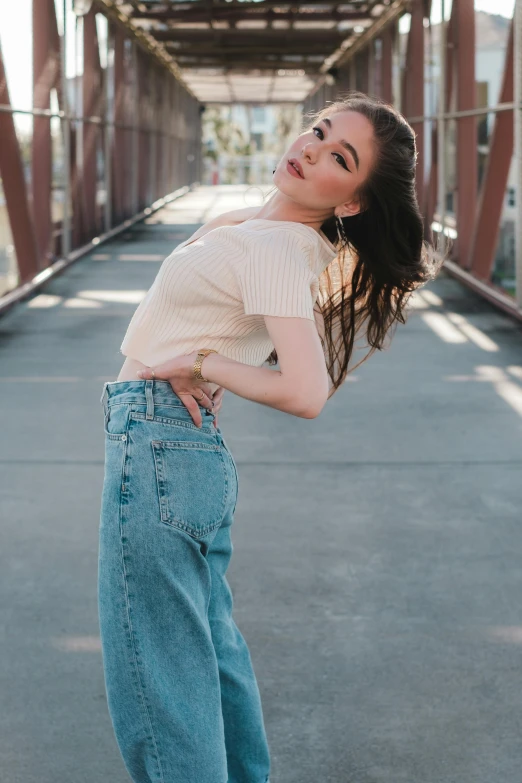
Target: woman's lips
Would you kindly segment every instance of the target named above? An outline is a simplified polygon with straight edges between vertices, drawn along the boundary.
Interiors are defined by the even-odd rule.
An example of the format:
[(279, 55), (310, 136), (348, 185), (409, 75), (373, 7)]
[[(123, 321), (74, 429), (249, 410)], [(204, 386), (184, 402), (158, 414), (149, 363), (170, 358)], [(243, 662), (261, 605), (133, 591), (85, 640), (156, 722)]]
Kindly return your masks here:
[(304, 177), (300, 175), (296, 169), (289, 160), (286, 167), (290, 174), (297, 178), (302, 179), (304, 179)]

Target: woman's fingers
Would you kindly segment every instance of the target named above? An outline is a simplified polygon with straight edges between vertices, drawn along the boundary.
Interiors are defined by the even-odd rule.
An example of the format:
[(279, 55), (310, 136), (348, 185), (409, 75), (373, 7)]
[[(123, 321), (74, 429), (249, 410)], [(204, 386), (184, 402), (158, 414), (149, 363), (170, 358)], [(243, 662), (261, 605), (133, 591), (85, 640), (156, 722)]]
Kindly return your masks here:
[(212, 397), (214, 403), (214, 407), (213, 409), (215, 413), (221, 409), (224, 392), (225, 391), (224, 387), (218, 387), (214, 393)]
[(186, 359), (182, 356), (152, 368), (148, 366), (137, 372), (138, 377), (145, 379), (165, 380), (169, 382), (173, 390), (180, 398), (191, 415), (194, 422), (199, 428), (202, 424), (202, 418), (200, 406), (212, 412), (216, 413), (220, 406), (224, 391), (224, 387), (219, 387), (213, 395), (211, 391), (211, 385), (207, 382), (196, 384), (185, 378), (180, 377), (181, 371), (180, 363)]
[(198, 404), (192, 395), (187, 393), (187, 394), (181, 393), (183, 394), (179, 394), (180, 398), (191, 415), (194, 422), (198, 427), (202, 427), (202, 415)]
[(217, 402), (221, 403), (222, 401), (225, 390), (224, 387), (218, 387), (215, 392), (213, 396), (213, 400), (217, 405)]

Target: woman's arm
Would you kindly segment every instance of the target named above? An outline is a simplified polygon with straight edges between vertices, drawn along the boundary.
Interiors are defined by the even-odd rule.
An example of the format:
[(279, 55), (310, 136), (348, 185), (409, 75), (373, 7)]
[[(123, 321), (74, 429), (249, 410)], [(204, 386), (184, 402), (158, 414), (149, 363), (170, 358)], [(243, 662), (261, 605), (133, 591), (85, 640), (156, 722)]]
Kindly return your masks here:
[[(203, 359), (202, 373), (208, 383), (193, 378), (193, 365), (198, 352), (176, 357), (162, 365), (153, 367), (155, 378), (169, 381), (177, 394), (194, 395), (184, 400), (196, 423), (200, 425), (201, 417), (196, 400), (204, 407), (211, 406), (211, 399), (208, 395), (209, 383), (214, 383), (242, 397), (302, 418), (316, 418), (320, 413), (328, 396), (328, 380), (323, 352), (315, 323), (308, 318), (294, 317), (264, 316), (268, 332), (278, 355), (280, 370), (248, 365), (212, 352)], [(139, 377), (147, 379), (152, 377), (151, 369), (139, 373)], [(201, 390), (206, 394), (202, 398)]]
[(328, 380), (323, 352), (315, 323), (309, 319), (272, 316), (263, 316), (272, 342), (277, 352), (280, 370), (274, 370), (267, 367), (251, 367), (213, 352), (203, 359), (202, 375), (210, 382), (214, 382), (240, 396), (302, 418), (314, 418), (319, 415), (327, 399), (328, 391)]

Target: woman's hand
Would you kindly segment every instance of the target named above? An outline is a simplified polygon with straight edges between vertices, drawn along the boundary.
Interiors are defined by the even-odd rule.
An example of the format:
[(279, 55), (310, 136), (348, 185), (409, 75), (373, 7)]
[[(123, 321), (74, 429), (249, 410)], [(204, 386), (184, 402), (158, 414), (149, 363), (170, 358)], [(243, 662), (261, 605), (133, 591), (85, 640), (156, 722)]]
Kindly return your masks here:
[[(182, 400), (192, 417), (194, 422), (198, 427), (202, 427), (202, 419), (200, 405), (215, 413), (220, 409), (225, 388), (219, 387), (212, 397), (210, 383), (199, 381), (193, 377), (193, 366), (197, 356), (197, 351), (191, 354), (181, 355), (169, 361), (157, 366), (138, 371), (137, 376), (143, 379), (165, 380), (169, 382), (173, 390)], [(217, 416), (213, 424), (217, 427)]]

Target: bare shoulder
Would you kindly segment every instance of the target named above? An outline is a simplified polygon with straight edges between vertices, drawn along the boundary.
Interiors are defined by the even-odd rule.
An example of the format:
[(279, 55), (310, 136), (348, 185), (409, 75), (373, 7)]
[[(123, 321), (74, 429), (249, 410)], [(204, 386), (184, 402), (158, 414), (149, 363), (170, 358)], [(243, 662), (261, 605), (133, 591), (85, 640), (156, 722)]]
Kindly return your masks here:
[(186, 246), (199, 239), (215, 228), (222, 226), (230, 226), (237, 225), (250, 218), (253, 218), (262, 207), (247, 207), (240, 209), (229, 211), (209, 220), (194, 233), (185, 244)]

